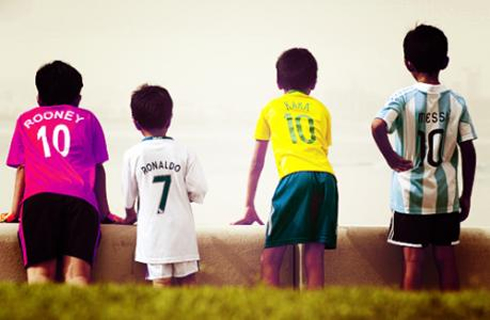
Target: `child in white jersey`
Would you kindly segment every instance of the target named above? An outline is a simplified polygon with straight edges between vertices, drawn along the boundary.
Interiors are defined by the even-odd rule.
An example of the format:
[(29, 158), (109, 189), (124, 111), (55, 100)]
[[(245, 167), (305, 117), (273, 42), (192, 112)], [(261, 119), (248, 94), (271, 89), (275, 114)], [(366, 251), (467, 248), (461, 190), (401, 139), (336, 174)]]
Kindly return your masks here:
[[(144, 85), (133, 93), (131, 101), (132, 116), (136, 127), (144, 136), (143, 141), (129, 149), (124, 155), (123, 172), (123, 189), (128, 223), (138, 218), (136, 251), (135, 260), (147, 264), (147, 280), (153, 281), (154, 286), (187, 285), (196, 283), (195, 274), (198, 270), (198, 262), (199, 258), (196, 233), (190, 202), (202, 203), (207, 188), (202, 169), (195, 155), (178, 142), (167, 136), (167, 131), (171, 123), (173, 103), (169, 94), (163, 87)], [(136, 200), (138, 200), (138, 214), (135, 209)]]
[[(459, 279), (456, 266), (453, 246), (459, 243), (460, 222), (466, 219), (469, 214), (476, 162), (476, 155), (472, 140), (477, 138), (464, 98), (439, 83), (439, 72), (448, 66), (447, 47), (447, 39), (442, 31), (432, 26), (420, 25), (406, 35), (403, 43), (406, 67), (418, 83), (394, 93), (372, 123), (373, 136), (380, 150), (390, 167), (394, 170), (392, 182), (391, 207), (394, 212), (389, 232), (388, 242), (403, 247), (404, 269), (402, 288), (408, 290), (420, 289), (422, 285), (423, 264), (425, 249), (428, 245), (432, 245), (439, 275), (440, 289), (445, 290), (459, 290)], [(460, 197), (458, 189), (458, 145), (462, 156), (463, 178), (463, 189)], [(395, 133), (395, 150), (391, 147), (387, 133)]]

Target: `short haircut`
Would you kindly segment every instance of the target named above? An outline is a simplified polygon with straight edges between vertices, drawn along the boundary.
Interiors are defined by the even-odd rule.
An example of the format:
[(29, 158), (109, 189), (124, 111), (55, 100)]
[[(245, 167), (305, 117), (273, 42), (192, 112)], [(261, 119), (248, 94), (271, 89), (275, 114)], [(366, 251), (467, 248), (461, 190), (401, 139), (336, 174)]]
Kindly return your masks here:
[(276, 64), (277, 76), (277, 83), (280, 89), (306, 91), (314, 88), (317, 80), (317, 74), (318, 66), (315, 58), (307, 49), (301, 48), (292, 48), (282, 53), (278, 59)]
[(169, 126), (172, 115), (173, 102), (167, 90), (159, 86), (153, 86), (145, 84), (133, 92), (131, 99), (131, 110), (133, 119), (144, 129), (161, 129)]
[(448, 42), (446, 37), (440, 29), (432, 26), (422, 24), (407, 33), (404, 40), (403, 45), (405, 59), (411, 62), (418, 72), (435, 72), (443, 69), (447, 66), (447, 61)]
[(82, 75), (74, 68), (68, 64), (57, 60), (42, 66), (36, 73), (35, 81), (38, 92), (38, 99), (43, 106), (47, 106), (67, 104), (73, 104), (79, 96), (83, 86)]

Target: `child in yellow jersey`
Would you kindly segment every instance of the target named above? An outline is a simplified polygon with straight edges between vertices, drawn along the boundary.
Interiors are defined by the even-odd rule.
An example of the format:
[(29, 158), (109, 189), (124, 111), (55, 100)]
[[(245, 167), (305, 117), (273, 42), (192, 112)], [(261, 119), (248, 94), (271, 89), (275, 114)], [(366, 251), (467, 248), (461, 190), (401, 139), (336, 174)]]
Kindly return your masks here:
[(251, 224), (255, 222), (263, 224), (256, 212), (254, 205), (256, 189), (263, 166), (269, 140), (271, 140), (280, 180), (272, 200), (272, 211), (267, 226), (265, 246), (261, 259), (262, 269), (262, 280), (267, 284), (275, 286), (279, 285), (279, 273), (285, 251), (288, 245), (305, 243), (305, 264), (307, 283), (309, 289), (319, 288), (324, 285), (324, 250), (336, 248), (338, 195), (336, 181), (332, 167), (327, 157), (328, 148), (331, 143), (331, 121), (329, 111), (321, 102), (309, 96), (316, 84), (317, 76), (317, 61), (307, 49), (295, 48), (285, 51), (276, 62), (278, 88), (285, 91), (285, 95), (273, 100), (262, 110), (255, 132), (256, 144), (249, 175), (245, 216), (234, 224)]

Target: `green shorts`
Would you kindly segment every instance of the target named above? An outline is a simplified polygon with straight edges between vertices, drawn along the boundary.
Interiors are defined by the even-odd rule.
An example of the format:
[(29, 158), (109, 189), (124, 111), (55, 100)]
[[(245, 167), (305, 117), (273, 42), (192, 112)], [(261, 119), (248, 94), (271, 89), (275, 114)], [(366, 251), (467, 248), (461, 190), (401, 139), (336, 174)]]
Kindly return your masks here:
[(265, 246), (266, 248), (292, 244), (307, 243), (324, 243), (326, 249), (335, 249), (337, 238), (338, 195), (336, 178), (332, 174), (324, 172), (317, 172), (303, 171), (290, 174), (282, 178), (277, 187), (272, 200), (272, 210), (267, 226)]

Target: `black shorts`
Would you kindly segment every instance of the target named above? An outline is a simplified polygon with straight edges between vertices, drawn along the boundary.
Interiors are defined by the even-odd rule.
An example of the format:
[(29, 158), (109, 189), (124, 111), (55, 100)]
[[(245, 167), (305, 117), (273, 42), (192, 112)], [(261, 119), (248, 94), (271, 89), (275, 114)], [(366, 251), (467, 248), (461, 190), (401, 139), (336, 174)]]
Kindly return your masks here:
[(409, 214), (394, 212), (389, 229), (388, 242), (396, 245), (419, 248), (425, 247), (430, 244), (438, 246), (447, 246), (459, 244), (460, 226), (460, 216), (458, 212), (425, 215), (417, 214)]
[(100, 236), (100, 226), (98, 213), (92, 205), (79, 198), (59, 194), (43, 193), (30, 197), (24, 201), (21, 221), (19, 227), (19, 238), (23, 256), (23, 260), (25, 268), (47, 261), (60, 258), (64, 256), (72, 256), (83, 260), (92, 265)]

